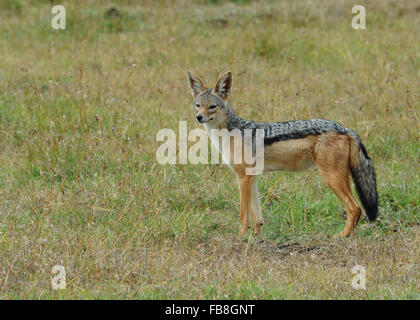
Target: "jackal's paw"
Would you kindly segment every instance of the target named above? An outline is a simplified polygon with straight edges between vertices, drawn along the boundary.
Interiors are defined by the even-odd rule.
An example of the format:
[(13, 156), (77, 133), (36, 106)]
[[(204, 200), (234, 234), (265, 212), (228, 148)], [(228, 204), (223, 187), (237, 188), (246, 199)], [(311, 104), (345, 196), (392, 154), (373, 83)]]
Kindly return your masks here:
[(242, 237), (244, 236), (246, 232), (250, 227), (251, 226), (247, 225), (245, 226), (241, 226), (239, 229), (239, 236)]
[(348, 237), (351, 233), (350, 231), (344, 230), (342, 231), (338, 234), (338, 236), (343, 237)]
[(262, 222), (260, 223), (258, 223), (254, 225), (253, 230), (254, 234), (257, 234), (261, 233), (261, 229), (263, 224)]

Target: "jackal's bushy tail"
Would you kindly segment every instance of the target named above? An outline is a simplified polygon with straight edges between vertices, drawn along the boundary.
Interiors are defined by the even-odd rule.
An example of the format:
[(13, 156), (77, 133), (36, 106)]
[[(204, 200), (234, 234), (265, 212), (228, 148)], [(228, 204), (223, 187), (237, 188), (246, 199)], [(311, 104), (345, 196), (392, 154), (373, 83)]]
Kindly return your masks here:
[(351, 132), (349, 135), (351, 138), (351, 157), (350, 162), (352, 177), (355, 184), (358, 195), (368, 217), (370, 221), (374, 221), (378, 215), (378, 196), (376, 184), (376, 177), (372, 161), (369, 157), (365, 148), (361, 141), (360, 137), (355, 133)]

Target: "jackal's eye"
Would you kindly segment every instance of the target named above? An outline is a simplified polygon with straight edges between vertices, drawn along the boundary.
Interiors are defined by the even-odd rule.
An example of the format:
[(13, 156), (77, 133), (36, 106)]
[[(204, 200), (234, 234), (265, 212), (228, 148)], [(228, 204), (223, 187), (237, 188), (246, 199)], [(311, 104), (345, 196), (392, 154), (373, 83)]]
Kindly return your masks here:
[(212, 105), (208, 108), (211, 110), (213, 110), (218, 106), (216, 105)]

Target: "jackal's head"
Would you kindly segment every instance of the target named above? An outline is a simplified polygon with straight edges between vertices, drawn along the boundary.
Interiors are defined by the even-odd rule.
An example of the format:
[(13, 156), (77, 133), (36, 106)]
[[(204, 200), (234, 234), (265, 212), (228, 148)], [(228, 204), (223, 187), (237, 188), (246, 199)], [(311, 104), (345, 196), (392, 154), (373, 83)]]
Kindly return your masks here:
[(194, 98), (194, 103), (196, 110), (196, 118), (199, 123), (207, 123), (215, 126), (226, 123), (229, 112), (229, 107), (227, 103), (227, 99), (231, 92), (232, 78), (232, 74), (229, 70), (217, 80), (214, 88), (206, 88), (198, 76), (191, 72), (188, 72), (188, 81), (191, 91), (191, 93)]

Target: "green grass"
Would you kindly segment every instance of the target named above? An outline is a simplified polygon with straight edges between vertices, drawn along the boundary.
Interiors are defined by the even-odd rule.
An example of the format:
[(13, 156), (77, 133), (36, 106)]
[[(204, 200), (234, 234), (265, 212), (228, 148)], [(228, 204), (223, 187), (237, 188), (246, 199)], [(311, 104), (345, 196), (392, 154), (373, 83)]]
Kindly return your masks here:
[[(51, 28), (51, 5), (49, 1), (2, 1), (0, 12), (0, 298), (25, 299), (164, 299), (168, 298), (279, 299), (419, 299), (419, 175), (420, 21), (420, 1), (366, 1), (367, 30), (356, 31), (351, 28), (351, 1), (196, 1), (132, 2), (90, 1), (85, 4), (65, 0), (67, 29), (58, 31)], [(359, 133), (375, 165), (380, 199), (380, 220), (372, 224), (363, 219), (357, 229), (357, 239), (341, 239), (335, 236), (344, 226), (343, 207), (324, 183), (315, 168), (299, 173), (272, 173), (258, 178), (265, 224), (260, 238), (239, 239), (239, 196), (235, 176), (223, 165), (161, 165), (156, 162), (156, 133), (164, 127), (178, 131), (178, 120), (187, 120), (189, 129), (197, 127), (185, 71), (192, 68), (210, 84), (228, 65), (234, 71), (234, 85), (231, 103), (240, 116), (258, 121), (280, 121), (321, 117), (337, 121)], [(367, 271), (367, 291), (351, 289), (351, 268), (356, 264), (364, 265)], [(66, 290), (51, 290), (51, 267), (58, 263), (66, 267), (67, 285)], [(121, 13), (111, 18), (105, 14), (113, 6)]]

